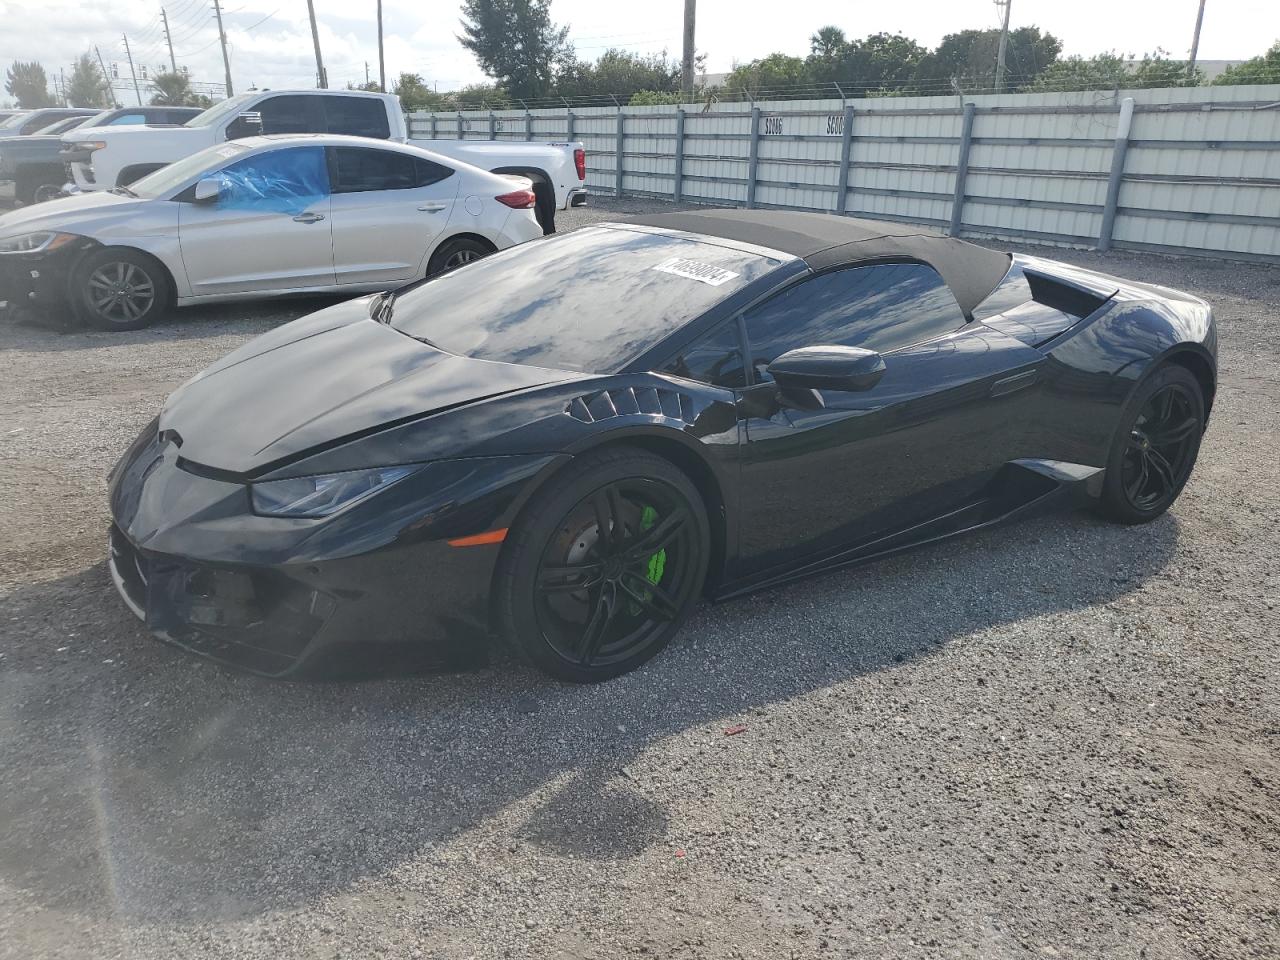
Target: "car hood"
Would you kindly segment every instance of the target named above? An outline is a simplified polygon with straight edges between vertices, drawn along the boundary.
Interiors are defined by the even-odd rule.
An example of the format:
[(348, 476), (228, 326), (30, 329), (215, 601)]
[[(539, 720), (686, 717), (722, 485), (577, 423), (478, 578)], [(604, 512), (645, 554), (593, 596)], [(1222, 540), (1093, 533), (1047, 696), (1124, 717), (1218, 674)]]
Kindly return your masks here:
[(179, 138), (187, 137), (194, 141), (212, 142), (208, 129), (173, 125), (128, 124), (115, 126), (78, 128), (61, 135), (61, 140), (65, 143), (74, 143), (92, 140), (113, 140), (142, 136), (154, 137), (157, 129), (163, 129), (167, 137)]
[(369, 298), (361, 298), (315, 313), (255, 339), (199, 374), (173, 394), (162, 409), (159, 427), (171, 433), (185, 461), (224, 473), (252, 477), (340, 441), (479, 400), (549, 383), (583, 377), (580, 373), (480, 360), (448, 354), (368, 318)]
[(21, 233), (49, 230), (76, 232), (100, 221), (134, 213), (154, 201), (106, 192), (79, 194), (18, 209), (0, 216), (0, 239)]

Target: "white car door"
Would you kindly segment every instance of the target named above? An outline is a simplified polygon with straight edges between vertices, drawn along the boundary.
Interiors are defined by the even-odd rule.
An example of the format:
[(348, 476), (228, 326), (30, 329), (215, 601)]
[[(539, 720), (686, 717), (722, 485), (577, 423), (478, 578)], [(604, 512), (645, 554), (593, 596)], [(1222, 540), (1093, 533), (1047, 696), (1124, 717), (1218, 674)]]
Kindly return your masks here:
[(451, 218), (462, 178), (456, 171), (411, 153), (373, 147), (330, 147), (332, 191), (331, 204), (334, 267), (338, 284), (389, 284), (419, 279), (425, 275), (427, 254)]
[(180, 203), (179, 230), (182, 257), (193, 296), (300, 290), (334, 286), (328, 175), (323, 146), (292, 146), (256, 153), (232, 163), (208, 176), (222, 180), (222, 189), (216, 201)]

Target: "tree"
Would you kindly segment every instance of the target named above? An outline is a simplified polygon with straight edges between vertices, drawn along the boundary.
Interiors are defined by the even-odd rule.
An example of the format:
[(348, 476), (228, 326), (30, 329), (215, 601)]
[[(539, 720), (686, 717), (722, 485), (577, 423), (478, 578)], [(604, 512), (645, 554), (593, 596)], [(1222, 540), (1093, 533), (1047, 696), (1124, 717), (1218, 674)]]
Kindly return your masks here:
[(555, 94), (566, 97), (605, 96), (613, 95), (621, 100), (641, 91), (670, 92), (680, 90), (681, 65), (665, 54), (644, 55), (617, 49), (608, 49), (594, 64), (573, 59), (563, 65), (555, 85)]
[(1277, 41), (1267, 52), (1260, 56), (1252, 58), (1240, 64), (1231, 66), (1213, 80), (1216, 85), (1264, 84), (1280, 83), (1280, 41)]
[(1126, 60), (1114, 52), (1107, 52), (1088, 58), (1074, 55), (1058, 61), (1045, 71), (1026, 89), (1033, 92), (1073, 90), (1121, 89), (1128, 86), (1131, 76)]
[(568, 27), (559, 27), (552, 23), (549, 10), (550, 0), (464, 0), (462, 25), (463, 33), (457, 40), (472, 52), (481, 68), (513, 97), (519, 99), (534, 99), (550, 93), (558, 69), (572, 57), (572, 47), (567, 41)]
[(399, 96), (403, 109), (407, 112), (439, 111), (448, 107), (446, 98), (428, 87), (420, 75), (413, 73), (401, 73), (391, 92)]
[(15, 61), (12, 67), (7, 71), (5, 88), (7, 92), (15, 98), (22, 109), (34, 109), (53, 106), (55, 101), (48, 91), (48, 81), (44, 68), (37, 62)]
[(480, 109), (486, 107), (496, 109), (502, 109), (514, 106), (508, 94), (499, 84), (469, 84), (456, 91), (445, 95), (453, 109)]
[(154, 74), (150, 81), (154, 91), (150, 101), (153, 105), (168, 106), (211, 106), (210, 98), (198, 94), (191, 88), (189, 76), (183, 71), (176, 72), (162, 72)]
[(780, 53), (775, 53), (742, 66), (735, 66), (723, 82), (726, 93), (748, 95), (753, 99), (761, 99), (771, 93), (785, 97), (790, 93), (794, 94), (796, 88), (809, 82), (806, 60)]
[[(830, 79), (850, 88), (845, 92), (854, 97), (877, 91), (898, 91), (910, 83), (928, 52), (913, 40), (899, 34), (878, 33), (849, 43), (836, 64), (838, 74)], [(814, 70), (814, 79), (828, 79), (820, 76)]]
[[(1000, 33), (998, 29), (984, 30), (967, 30), (945, 36), (936, 49), (921, 59), (912, 88), (915, 93), (937, 93), (950, 91), (953, 79), (963, 92), (994, 91)], [(1051, 34), (1041, 32), (1037, 26), (1027, 26), (1009, 32), (1006, 54), (1007, 71), (1006, 90), (1030, 85), (1051, 65), (1056, 62), (1061, 50), (1061, 41)]]
[(848, 44), (844, 31), (834, 26), (824, 26), (814, 33), (810, 39), (811, 57), (829, 61), (833, 61), (843, 54)]
[(109, 92), (106, 79), (91, 54), (86, 52), (81, 54), (76, 60), (66, 87), (66, 97), (71, 106), (85, 108), (106, 108), (112, 106), (114, 101)]
[(1204, 82), (1204, 72), (1198, 67), (1189, 70), (1189, 61), (1169, 59), (1166, 51), (1159, 48), (1153, 53), (1144, 54), (1142, 60), (1131, 68), (1127, 86), (1131, 89), (1135, 89), (1182, 86), (1198, 86)]

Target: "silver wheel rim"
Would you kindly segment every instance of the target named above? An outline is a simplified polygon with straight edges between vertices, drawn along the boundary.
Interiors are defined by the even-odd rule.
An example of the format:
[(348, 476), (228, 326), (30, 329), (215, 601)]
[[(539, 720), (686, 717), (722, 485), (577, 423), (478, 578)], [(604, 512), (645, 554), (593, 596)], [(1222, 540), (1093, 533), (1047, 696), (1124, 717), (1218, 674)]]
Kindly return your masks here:
[(91, 307), (98, 316), (112, 323), (129, 323), (138, 320), (150, 310), (156, 299), (155, 283), (145, 270), (135, 264), (123, 261), (119, 261), (100, 265), (88, 278), (88, 296)]
[(458, 268), (481, 258), (482, 254), (474, 250), (468, 249), (464, 249), (455, 252), (445, 259), (443, 270), (447, 272)]

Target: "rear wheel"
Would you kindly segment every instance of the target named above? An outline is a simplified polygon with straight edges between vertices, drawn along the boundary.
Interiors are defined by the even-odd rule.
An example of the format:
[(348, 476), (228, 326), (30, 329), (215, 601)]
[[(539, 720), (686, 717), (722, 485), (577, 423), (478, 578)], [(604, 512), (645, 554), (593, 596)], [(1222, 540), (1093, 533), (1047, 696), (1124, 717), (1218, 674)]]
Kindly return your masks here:
[(1109, 457), (1100, 510), (1108, 518), (1121, 523), (1133, 524), (1149, 522), (1164, 513), (1177, 498), (1189, 478), (1197, 458), (1204, 427), (1204, 399), (1199, 383), (1191, 373), (1181, 366), (1170, 364), (1156, 371), (1138, 390), (1127, 406)]
[(572, 473), (539, 491), (526, 507), (507, 540), (494, 585), (500, 629), (522, 654), (550, 676), (574, 682), (595, 682), (613, 678), (638, 667), (663, 649), (684, 623), (700, 595), (708, 564), (710, 532), (701, 498), (692, 482), (670, 462), (642, 451), (620, 448), (586, 455), (571, 468)]
[(108, 248), (90, 255), (75, 270), (69, 292), (72, 304), (79, 319), (86, 324), (103, 330), (122, 331), (141, 329), (161, 318), (172, 304), (173, 293), (172, 286), (164, 269), (153, 258), (133, 250)]
[(493, 247), (479, 240), (466, 237), (461, 237), (446, 241), (433, 254), (428, 264), (427, 277), (451, 271), (484, 257), (493, 252)]

